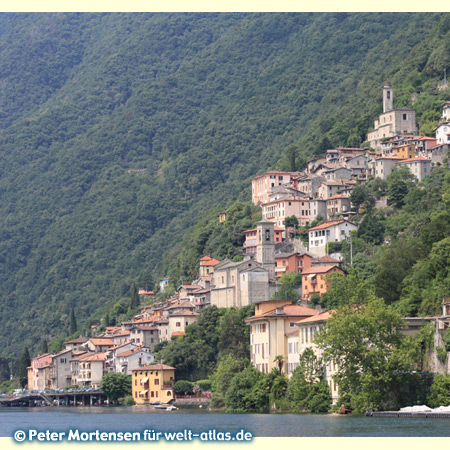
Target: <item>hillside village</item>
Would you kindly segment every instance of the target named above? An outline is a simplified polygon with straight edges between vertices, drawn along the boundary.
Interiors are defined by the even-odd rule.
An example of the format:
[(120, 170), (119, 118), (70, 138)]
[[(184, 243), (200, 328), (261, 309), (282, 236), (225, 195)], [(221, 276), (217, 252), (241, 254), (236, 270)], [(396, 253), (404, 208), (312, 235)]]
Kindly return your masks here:
[[(442, 116), (434, 138), (419, 135), (413, 108), (393, 108), (394, 91), (388, 80), (383, 87), (383, 110), (368, 135), (369, 148), (339, 147), (327, 150), (325, 155), (310, 160), (303, 171), (291, 172), (272, 170), (252, 179), (252, 203), (261, 208), (262, 218), (255, 227), (246, 231), (241, 260), (218, 260), (206, 254), (198, 262), (198, 278), (180, 285), (173, 296), (162, 302), (154, 302), (155, 292), (139, 289), (141, 304), (138, 313), (132, 319), (98, 333), (93, 329), (93, 337), (81, 337), (64, 343), (65, 349), (55, 354), (47, 353), (34, 357), (28, 370), (28, 390), (59, 389), (67, 386), (98, 387), (104, 374), (111, 372), (138, 375), (146, 382), (133, 383), (133, 398), (138, 403), (147, 403), (164, 398), (165, 402), (173, 398), (174, 369), (155, 361), (155, 346), (164, 341), (171, 341), (184, 334), (187, 326), (195, 322), (201, 311), (210, 306), (221, 308), (240, 308), (254, 304), (255, 313), (245, 321), (250, 328), (250, 360), (259, 372), (269, 373), (277, 366), (277, 357), (284, 360), (283, 370), (289, 378), (299, 364), (300, 356), (308, 347), (319, 353), (313, 335), (325, 325), (333, 312), (319, 307), (316, 300), (330, 289), (330, 274), (346, 274), (338, 244), (342, 241), (351, 242), (352, 233), (358, 230), (355, 207), (350, 200), (353, 189), (376, 177), (385, 180), (396, 168), (406, 167), (419, 183), (435, 168), (447, 164), (450, 142), (450, 100), (442, 104)], [(276, 299), (275, 294), (279, 291), (281, 278), (287, 274), (301, 274), (301, 280), (296, 305), (289, 299)], [(441, 317), (425, 318), (405, 318), (405, 333), (415, 333), (427, 320), (441, 329), (449, 324), (448, 309), (450, 302), (445, 300)], [(338, 366), (331, 364), (326, 367), (325, 378), (330, 388), (333, 402), (337, 401), (340, 392), (333, 378)], [(170, 372), (170, 378), (160, 385), (149, 386), (145, 371)], [(297, 227), (308, 227), (303, 240), (296, 237)], [(159, 281), (160, 293), (167, 288), (170, 279), (166, 278)], [(387, 199), (378, 199), (375, 208), (385, 208)], [(435, 361), (433, 368), (438, 372), (447, 369)], [(219, 224), (227, 220), (226, 213), (218, 215)]]

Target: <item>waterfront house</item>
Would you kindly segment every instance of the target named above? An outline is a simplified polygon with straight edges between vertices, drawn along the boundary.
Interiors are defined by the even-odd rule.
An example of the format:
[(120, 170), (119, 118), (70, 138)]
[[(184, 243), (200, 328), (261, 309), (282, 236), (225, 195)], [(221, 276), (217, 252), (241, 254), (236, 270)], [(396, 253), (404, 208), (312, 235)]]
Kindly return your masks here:
[[(279, 300), (262, 302), (255, 305), (255, 315), (245, 320), (246, 324), (250, 326), (250, 356), (253, 366), (258, 370), (264, 373), (269, 373), (273, 368), (278, 366), (275, 360), (276, 356), (282, 356), (285, 363), (288, 359), (288, 353), (287, 336), (292, 332), (297, 330), (296, 323), (301, 319), (319, 314), (319, 310), (297, 305), (292, 305), (292, 301), (288, 300)], [(283, 369), (286, 373), (286, 364)]]
[(132, 394), (133, 398), (137, 404), (168, 403), (174, 399), (173, 386), (175, 379), (175, 368), (162, 364), (154, 364), (137, 368), (132, 370)]

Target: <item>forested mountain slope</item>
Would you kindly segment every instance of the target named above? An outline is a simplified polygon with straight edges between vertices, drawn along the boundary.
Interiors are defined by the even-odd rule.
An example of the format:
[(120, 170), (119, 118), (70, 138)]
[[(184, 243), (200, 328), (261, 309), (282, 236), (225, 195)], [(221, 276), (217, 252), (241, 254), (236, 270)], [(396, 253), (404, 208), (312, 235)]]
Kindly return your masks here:
[(36, 349), (42, 336), (66, 335), (69, 313), (73, 307), (80, 325), (101, 314), (128, 290), (133, 280), (152, 282), (165, 273), (171, 261), (164, 257), (208, 211), (223, 208), (236, 200), (249, 200), (250, 178), (274, 165), (292, 143), (301, 158), (320, 153), (330, 145), (359, 145), (380, 108), (380, 86), (389, 77), (403, 105), (416, 99), (419, 121), (431, 128), (439, 113), (440, 96), (418, 95), (434, 86), (449, 62), (450, 16), (434, 14), (70, 14), (0, 14), (0, 348), (8, 355), (28, 344)]

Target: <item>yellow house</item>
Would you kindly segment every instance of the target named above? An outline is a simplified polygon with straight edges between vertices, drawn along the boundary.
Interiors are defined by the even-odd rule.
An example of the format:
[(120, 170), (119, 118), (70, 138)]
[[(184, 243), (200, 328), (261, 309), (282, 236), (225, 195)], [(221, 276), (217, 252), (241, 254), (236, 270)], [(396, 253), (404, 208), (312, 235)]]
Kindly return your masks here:
[(154, 364), (156, 365), (144, 366), (132, 370), (132, 394), (133, 398), (137, 404), (145, 404), (168, 403), (174, 400), (173, 386), (175, 377), (175, 368), (162, 364)]
[(410, 143), (411, 144), (408, 144), (400, 145), (394, 148), (393, 149), (394, 156), (401, 157), (405, 159), (408, 159), (413, 158), (416, 156), (415, 145)]

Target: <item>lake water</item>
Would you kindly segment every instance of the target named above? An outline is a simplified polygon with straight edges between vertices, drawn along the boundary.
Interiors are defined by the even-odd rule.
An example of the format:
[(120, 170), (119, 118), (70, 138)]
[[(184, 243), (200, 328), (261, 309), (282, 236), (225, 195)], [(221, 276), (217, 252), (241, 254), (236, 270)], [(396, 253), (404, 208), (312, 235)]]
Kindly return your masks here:
[(243, 429), (252, 433), (253, 437), (360, 437), (365, 436), (376, 437), (380, 436), (397, 437), (450, 437), (450, 419), (382, 418), (349, 415), (275, 414), (227, 414), (210, 412), (205, 408), (185, 407), (173, 412), (151, 410), (148, 406), (129, 407), (60, 407), (28, 408), (0, 407), (0, 437), (12, 437), (16, 430), (27, 430), (31, 428), (39, 430), (64, 431), (75, 429), (82, 431), (138, 431), (142, 433), (146, 428), (164, 432), (190, 429), (194, 433), (200, 433), (213, 429), (235, 433)]

